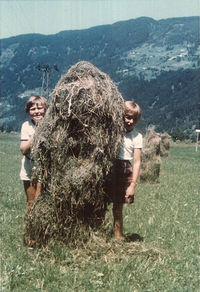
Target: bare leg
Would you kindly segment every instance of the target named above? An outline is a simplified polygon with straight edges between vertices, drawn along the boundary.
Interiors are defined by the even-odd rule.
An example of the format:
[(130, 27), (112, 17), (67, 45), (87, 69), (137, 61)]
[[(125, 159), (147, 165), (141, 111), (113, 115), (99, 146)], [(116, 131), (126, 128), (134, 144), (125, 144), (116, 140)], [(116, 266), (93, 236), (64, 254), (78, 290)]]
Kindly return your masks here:
[(24, 183), (24, 189), (26, 194), (27, 200), (27, 207), (26, 205), (27, 209), (28, 209), (31, 204), (34, 200), (39, 195), (41, 191), (41, 183), (39, 182), (23, 181)]
[(113, 203), (113, 209), (114, 225), (114, 236), (115, 238), (119, 238), (123, 236), (123, 220), (122, 213), (123, 207), (123, 203)]
[(36, 186), (36, 190), (35, 197), (36, 199), (41, 192), (42, 188), (42, 186), (41, 182), (37, 182)]

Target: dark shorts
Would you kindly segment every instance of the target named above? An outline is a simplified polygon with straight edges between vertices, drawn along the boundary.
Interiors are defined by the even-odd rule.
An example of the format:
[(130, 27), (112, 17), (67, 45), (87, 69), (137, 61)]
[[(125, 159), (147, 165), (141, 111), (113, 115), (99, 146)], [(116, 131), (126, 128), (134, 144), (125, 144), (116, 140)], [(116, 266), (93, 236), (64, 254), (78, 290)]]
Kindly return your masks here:
[[(115, 203), (125, 203), (125, 198), (126, 190), (131, 183), (132, 179), (132, 174), (133, 174), (132, 170), (132, 166), (129, 160), (116, 160), (114, 164), (112, 176), (112, 202)], [(133, 198), (134, 200), (134, 195)]]

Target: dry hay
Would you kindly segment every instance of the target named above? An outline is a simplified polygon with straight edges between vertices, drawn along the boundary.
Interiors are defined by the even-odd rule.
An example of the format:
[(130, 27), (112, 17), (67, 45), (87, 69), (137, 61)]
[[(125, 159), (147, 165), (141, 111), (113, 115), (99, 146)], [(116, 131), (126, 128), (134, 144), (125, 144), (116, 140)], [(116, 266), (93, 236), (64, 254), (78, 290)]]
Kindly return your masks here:
[(153, 183), (157, 182), (159, 177), (160, 171), (161, 160), (160, 155), (160, 149), (161, 139), (160, 135), (156, 133), (153, 129), (149, 129), (144, 137), (144, 143), (142, 151), (141, 162), (140, 181), (143, 182), (148, 182)]
[(51, 102), (44, 119), (36, 131), (32, 153), (35, 163), (34, 177), (40, 178), (43, 186), (42, 192), (29, 209), (25, 217), (25, 230), (24, 239), (26, 244), (42, 245), (52, 238), (66, 242), (72, 242), (79, 238), (88, 238), (89, 230), (101, 226), (104, 219), (109, 201), (109, 197), (106, 191), (106, 180), (119, 147), (124, 130), (123, 119), (123, 99), (110, 78), (88, 62), (80, 62), (75, 65), (63, 76), (54, 89)]
[(169, 156), (169, 152), (170, 146), (171, 138), (169, 134), (165, 132), (166, 133), (163, 133), (159, 136), (161, 137), (160, 152), (161, 157), (167, 157)]

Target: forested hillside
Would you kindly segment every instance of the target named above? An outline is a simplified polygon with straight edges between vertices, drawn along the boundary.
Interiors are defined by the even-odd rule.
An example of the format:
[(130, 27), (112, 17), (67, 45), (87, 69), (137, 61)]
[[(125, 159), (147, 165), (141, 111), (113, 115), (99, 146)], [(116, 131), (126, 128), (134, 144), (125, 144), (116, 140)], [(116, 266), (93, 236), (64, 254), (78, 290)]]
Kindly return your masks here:
[[(143, 118), (138, 126), (143, 130), (150, 125), (154, 125), (158, 131), (167, 131), (175, 137), (182, 138), (191, 138), (194, 134), (194, 130), (199, 127), (200, 86), (199, 61), (200, 50), (198, 45), (199, 39), (199, 17), (172, 18), (157, 21), (150, 18), (142, 17), (107, 25), (99, 26), (84, 30), (64, 31), (54, 35), (27, 34), (1, 40), (1, 47), (0, 63), (1, 74), (0, 129), (8, 131), (14, 130), (18, 131), (25, 118), (24, 107), (25, 102), (31, 94), (41, 94), (42, 78), (42, 71), (37, 69), (39, 64), (43, 66), (49, 65), (52, 69), (50, 73), (50, 86), (49, 91), (51, 92), (60, 78), (72, 65), (81, 60), (89, 61), (110, 76), (116, 84), (125, 99), (133, 99), (141, 105), (143, 113)], [(56, 63), (58, 71), (53, 69)]]

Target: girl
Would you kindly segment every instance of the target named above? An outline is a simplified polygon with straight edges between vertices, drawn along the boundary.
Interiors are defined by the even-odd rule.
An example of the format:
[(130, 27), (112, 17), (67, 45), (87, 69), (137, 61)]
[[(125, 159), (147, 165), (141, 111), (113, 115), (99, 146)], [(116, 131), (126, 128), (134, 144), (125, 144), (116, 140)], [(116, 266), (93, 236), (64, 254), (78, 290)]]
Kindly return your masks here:
[(39, 194), (41, 190), (41, 183), (37, 181), (31, 181), (32, 167), (33, 169), (34, 162), (32, 161), (30, 156), (31, 148), (36, 127), (43, 118), (45, 114), (47, 107), (47, 100), (41, 96), (36, 95), (30, 97), (26, 103), (25, 109), (27, 114), (30, 116), (30, 120), (23, 123), (21, 130), (21, 136), (20, 149), (23, 155), (20, 174), (20, 179), (23, 180), (24, 188), (26, 194), (27, 200), (27, 209), (32, 202)]

